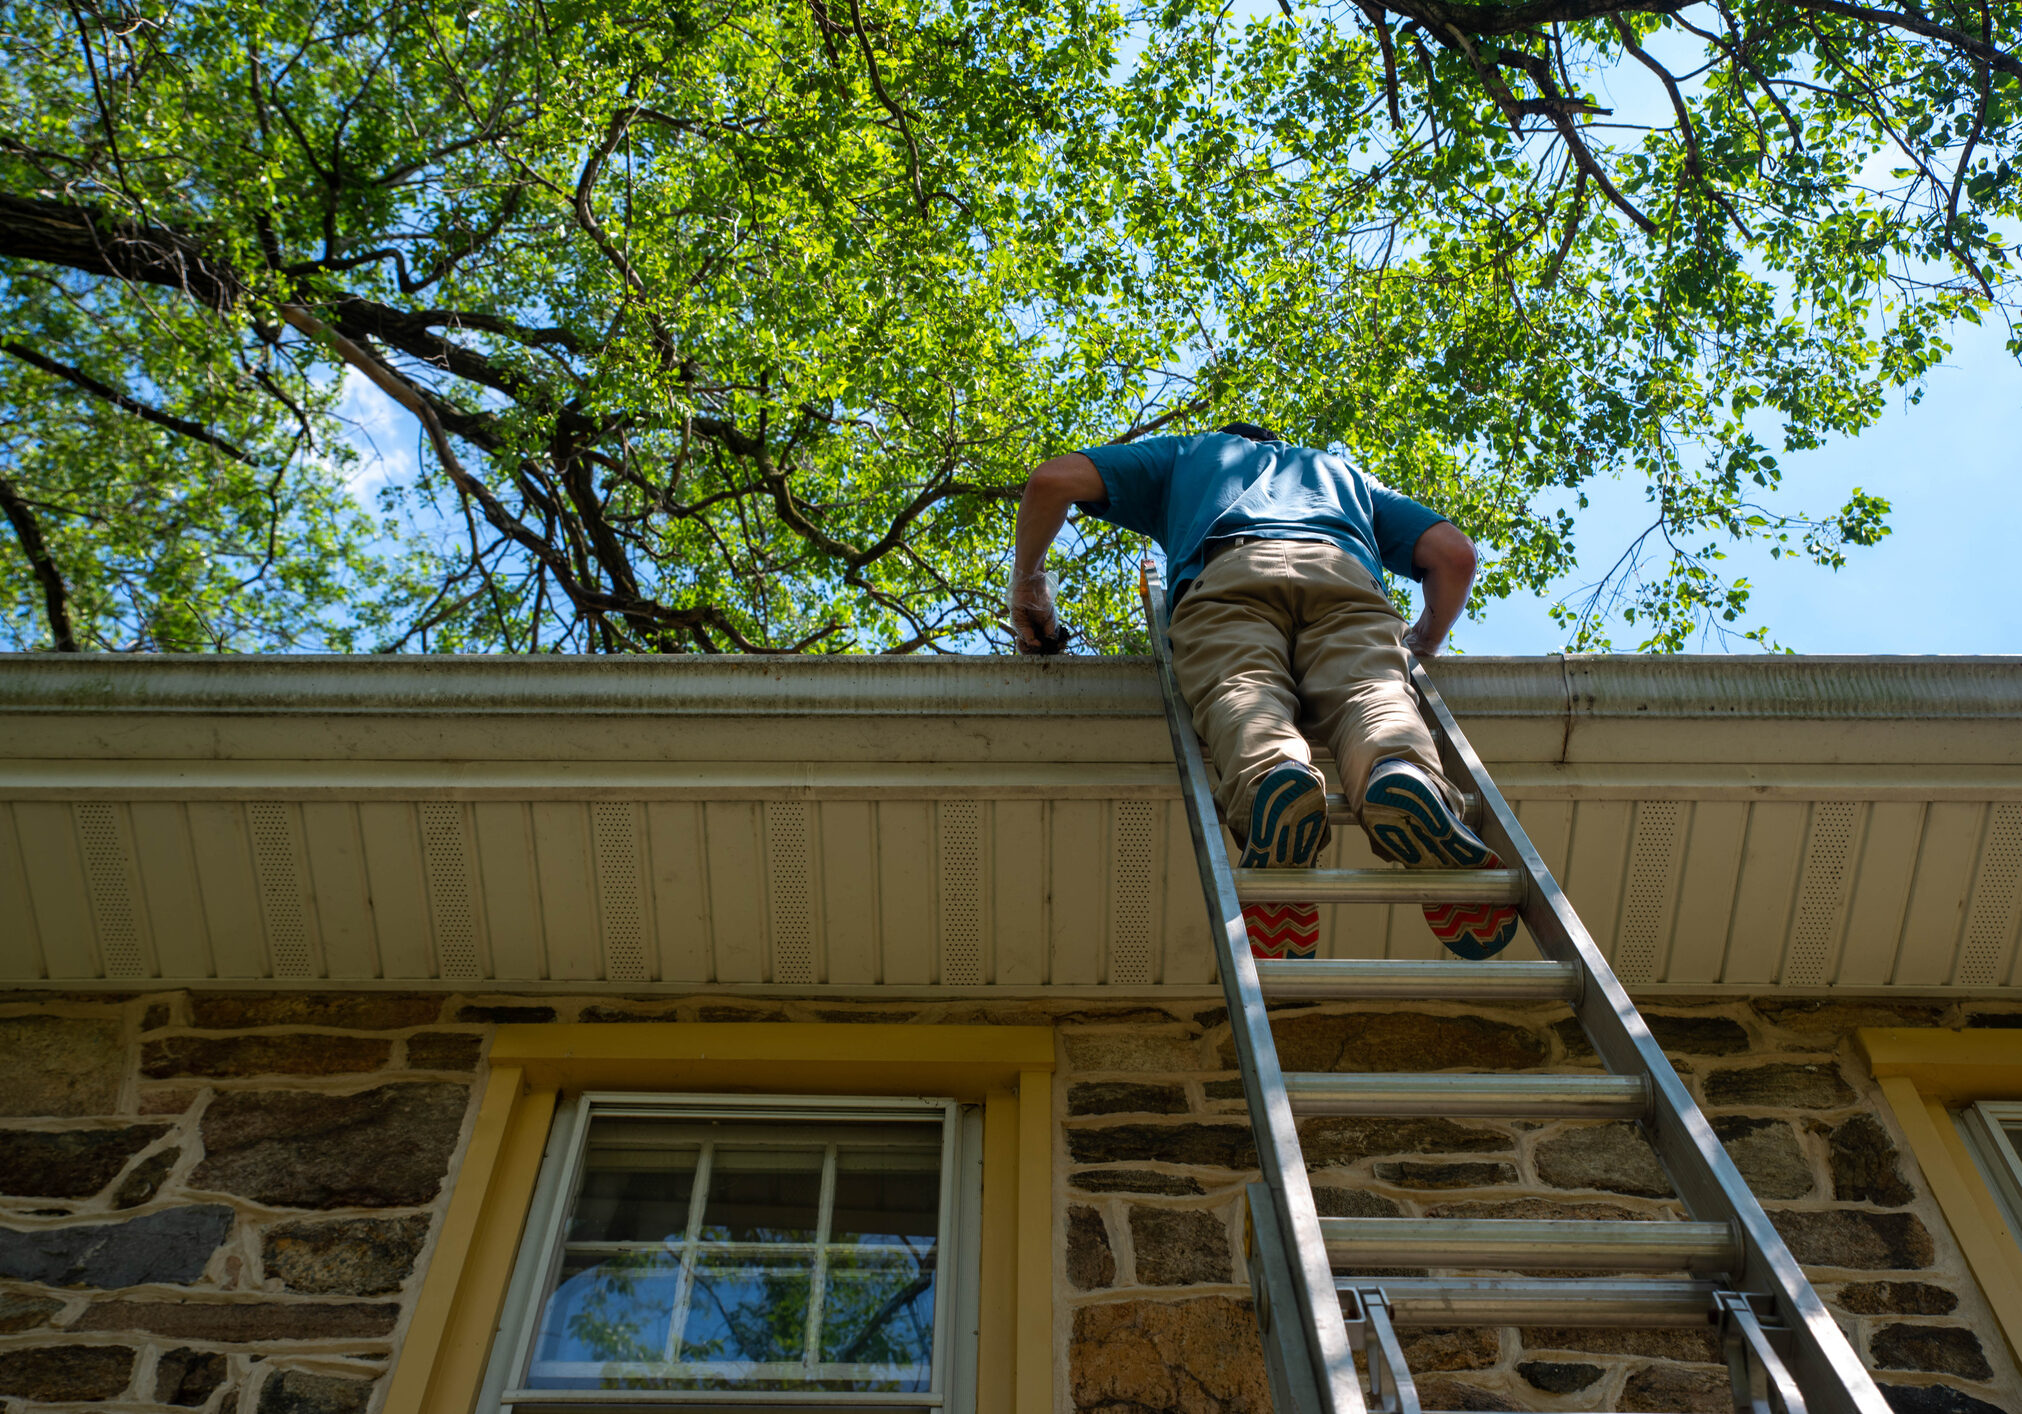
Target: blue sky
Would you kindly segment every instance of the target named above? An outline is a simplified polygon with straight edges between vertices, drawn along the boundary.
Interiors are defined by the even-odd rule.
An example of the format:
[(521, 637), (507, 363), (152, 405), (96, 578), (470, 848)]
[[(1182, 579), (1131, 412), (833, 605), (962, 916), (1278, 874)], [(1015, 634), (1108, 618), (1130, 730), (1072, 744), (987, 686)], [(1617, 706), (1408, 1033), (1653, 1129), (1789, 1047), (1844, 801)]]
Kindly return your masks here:
[[(1728, 562), (1756, 586), (1748, 626), (1767, 624), (1777, 642), (1804, 653), (2022, 653), (2022, 597), (2012, 565), (2022, 554), (2014, 529), (2022, 493), (2022, 369), (2004, 347), (2006, 329), (1998, 323), (1952, 330), (1953, 355), (1929, 377), (1924, 400), (1910, 407), (1899, 401), (1861, 437), (1779, 457), (1785, 473), (1776, 508), (1824, 513), (1842, 503), (1847, 489), (1858, 486), (1893, 502), (1892, 534), (1874, 548), (1850, 550), (1846, 567), (1835, 574), (1801, 560), (1773, 562), (1765, 550), (1736, 554)], [(1578, 532), (1582, 564), (1552, 596), (1588, 582), (1613, 561), (1648, 521), (1640, 480), (1595, 481)], [(1491, 604), (1480, 622), (1461, 621), (1452, 640), (1458, 650), (1484, 654), (1532, 654), (1557, 650), (1565, 638), (1546, 613), (1550, 599), (1525, 596)], [(1697, 651), (1760, 651), (1754, 644), (1707, 642)], [(1633, 647), (1641, 635), (1617, 632), (1617, 647)]]

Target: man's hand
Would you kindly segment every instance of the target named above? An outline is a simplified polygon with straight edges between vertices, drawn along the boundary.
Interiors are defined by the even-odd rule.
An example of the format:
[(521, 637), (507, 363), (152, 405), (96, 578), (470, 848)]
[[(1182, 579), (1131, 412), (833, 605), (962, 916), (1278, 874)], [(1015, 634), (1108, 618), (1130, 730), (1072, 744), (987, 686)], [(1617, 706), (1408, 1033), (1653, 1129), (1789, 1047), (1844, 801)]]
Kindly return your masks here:
[(1021, 654), (1052, 654), (1060, 652), (1066, 644), (1066, 635), (1059, 624), (1052, 598), (1050, 576), (1042, 572), (1032, 575), (1014, 576), (1011, 588), (1011, 618), (1018, 649)]
[(1413, 565), (1423, 572), (1424, 607), (1418, 621), (1404, 632), (1404, 645), (1419, 658), (1432, 658), (1440, 652), (1453, 625), (1465, 607), (1478, 562), (1472, 540), (1450, 523), (1443, 521), (1425, 530), (1414, 547)]
[(1048, 654), (1061, 652), (1068, 640), (1057, 620), (1044, 564), (1048, 549), (1066, 521), (1069, 508), (1078, 501), (1103, 502), (1108, 492), (1093, 462), (1083, 454), (1075, 453), (1048, 460), (1032, 470), (1018, 508), (1010, 608), (1018, 650), (1022, 653)]

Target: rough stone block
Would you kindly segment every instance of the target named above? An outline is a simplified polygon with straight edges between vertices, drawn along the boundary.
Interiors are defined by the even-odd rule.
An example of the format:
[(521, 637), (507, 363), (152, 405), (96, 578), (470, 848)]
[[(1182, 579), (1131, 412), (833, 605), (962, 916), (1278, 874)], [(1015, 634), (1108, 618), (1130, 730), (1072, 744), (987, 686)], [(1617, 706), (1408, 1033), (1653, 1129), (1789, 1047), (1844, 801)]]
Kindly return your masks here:
[(1808, 1196), (1816, 1185), (1812, 1168), (1791, 1125), (1783, 1120), (1727, 1115), (1712, 1122), (1715, 1133), (1758, 1199), (1788, 1200)]
[(1074, 1128), (1066, 1131), (1070, 1159), (1077, 1163), (1157, 1162), (1247, 1171), (1257, 1165), (1254, 1144), (1247, 1124), (1204, 1122), (1188, 1124), (1126, 1124), (1095, 1128)]
[(1114, 1033), (1108, 1032), (1069, 1032), (1063, 1036), (1068, 1061), (1074, 1069), (1086, 1072), (1190, 1072), (1206, 1068), (1198, 1041), (1192, 1037), (1143, 1031)]
[(1645, 1197), (1671, 1197), (1671, 1182), (1636, 1124), (1629, 1122), (1614, 1122), (1567, 1130), (1539, 1144), (1534, 1156), (1539, 1181), (1556, 1188), (1592, 1189)]
[(578, 1015), (578, 1020), (586, 1023), (613, 1024), (679, 1021), (680, 1017), (675, 1009), (664, 1007), (646, 1009), (600, 1004), (585, 1005)]
[(1770, 1210), (1768, 1215), (1800, 1265), (1858, 1269), (1917, 1269), (1930, 1266), (1935, 1249), (1928, 1231), (1915, 1215), (1904, 1213), (1877, 1214), (1855, 1210), (1811, 1211)]
[(1075, 1311), (1069, 1356), (1070, 1397), (1075, 1410), (1128, 1410), (1132, 1414), (1270, 1414), (1271, 1404), (1253, 1313), (1248, 1302), (1215, 1296), (1175, 1302), (1148, 1300), (1083, 1306)]
[[(698, 1020), (705, 1023), (746, 1023), (763, 1022), (770, 1023), (785, 1022), (792, 1019), (786, 1012), (777, 1008), (716, 1004), (704, 1004), (699, 1009)], [(662, 1019), (658, 1017), (633, 1017), (638, 1020)], [(460, 1013), (459, 1020), (473, 1019)], [(506, 1010), (502, 1008), (491, 1008), (492, 1011)], [(539, 1018), (519, 1018), (525, 1020)]]
[[(1462, 1067), (1479, 1070), (1523, 1069), (1547, 1063), (1550, 1050), (1541, 1035), (1526, 1028), (1475, 1016), (1443, 1016), (1412, 1012), (1382, 1012), (1305, 1015), (1277, 1023), (1273, 1028), (1281, 1064), (1286, 1071), (1427, 1071)], [(1235, 1067), (1234, 1041), (1224, 1041), (1220, 1051), (1223, 1068)]]
[(1894, 1414), (2013, 1414), (1998, 1407), (1947, 1385), (1909, 1386), (1881, 1384), (1878, 1388)]
[(1166, 1174), (1148, 1170), (1086, 1170), (1072, 1174), (1069, 1181), (1071, 1186), (1085, 1193), (1133, 1193), (1172, 1196), (1199, 1196), (1205, 1191), (1197, 1179), (1187, 1176)]
[(119, 1396), (130, 1382), (136, 1351), (124, 1346), (68, 1345), (0, 1351), (0, 1394), (22, 1398), (33, 1404), (106, 1400)]
[[(455, 1018), (460, 1024), (537, 1024), (553, 1022), (558, 1014), (552, 1006), (496, 1004), (492, 1005), (466, 1005), (459, 1008)], [(745, 1016), (711, 1018), (705, 1015), (702, 1020), (721, 1019), (727, 1020), (750, 1019)]]
[(1728, 1055), (1748, 1052), (1751, 1043), (1748, 1031), (1741, 1023), (1729, 1017), (1697, 1015), (1675, 1015), (1646, 1011), (1643, 1015), (1660, 1047), (1667, 1052), (1701, 1055)]
[(1993, 1373), (1977, 1335), (1964, 1327), (1892, 1323), (1876, 1329), (1870, 1336), (1869, 1347), (1874, 1366), (1881, 1369), (1923, 1371), (1977, 1380), (1989, 1380)]
[(113, 1196), (114, 1208), (125, 1209), (142, 1206), (154, 1198), (180, 1158), (180, 1148), (169, 1148), (148, 1156), (135, 1166), (120, 1183)]
[(288, 1289), (309, 1294), (367, 1296), (396, 1292), (410, 1274), (428, 1234), (430, 1220), (425, 1214), (391, 1218), (358, 1218), (282, 1223), (265, 1231), (262, 1248), (264, 1270)]
[(1733, 1414), (1733, 1395), (1731, 1380), (1725, 1369), (1698, 1369), (1669, 1365), (1653, 1365), (1634, 1372), (1625, 1383), (1619, 1408), (1627, 1414)]
[(1415, 1328), (1400, 1332), (1400, 1341), (1408, 1367), (1413, 1373), (1487, 1369), (1495, 1366), (1499, 1358), (1499, 1338), (1495, 1329), (1478, 1327), (1456, 1328)]
[(163, 1353), (157, 1363), (153, 1398), (156, 1403), (179, 1407), (201, 1407), (227, 1376), (227, 1359), (221, 1352), (200, 1352), (188, 1347), (179, 1347)]
[(1230, 1101), (1243, 1102), (1246, 1097), (1244, 1086), (1239, 1078), (1205, 1081), (1202, 1086), (1204, 1097), (1211, 1101)]
[(190, 1076), (243, 1077), (266, 1075), (326, 1075), (365, 1072), (383, 1068), (390, 1057), (391, 1041), (313, 1033), (216, 1037), (180, 1035), (145, 1042), (142, 1048), (141, 1073), (155, 1080)]
[(144, 1011), (140, 1028), (143, 1032), (157, 1030), (170, 1024), (171, 1012), (167, 1003), (155, 1002), (148, 1005)]
[(1423, 1407), (1449, 1411), (1488, 1411), (1492, 1414), (1500, 1414), (1504, 1411), (1521, 1411), (1524, 1407), (1497, 1393), (1468, 1382), (1445, 1376), (1435, 1375), (1418, 1384)]
[(152, 1283), (185, 1284), (199, 1279), (212, 1254), (232, 1229), (233, 1211), (219, 1204), (168, 1209), (115, 1223), (87, 1223), (27, 1230), (0, 1229), (0, 1277), (52, 1286), (80, 1286), (113, 1289)]
[(474, 1070), (482, 1054), (482, 1037), (473, 1034), (432, 1032), (418, 1034), (409, 1038), (407, 1045), (407, 1061), (410, 1068), (419, 1069), (465, 1072)]
[(201, 1125), (207, 1156), (190, 1178), (193, 1187), (235, 1194), (278, 1206), (306, 1208), (421, 1206), (433, 1200), (441, 1186), (459, 1132), (467, 1100), (464, 1086), (446, 1083), (392, 1084), (348, 1096), (294, 1091), (245, 1091), (221, 1095), (209, 1106)]
[(1500, 1186), (1517, 1183), (1519, 1174), (1510, 1163), (1487, 1161), (1465, 1162), (1424, 1162), (1404, 1161), (1375, 1164), (1373, 1172), (1380, 1181), (1400, 1187), (1429, 1190), (1465, 1189)]
[(21, 1292), (0, 1292), (0, 1334), (11, 1334), (33, 1329), (46, 1325), (51, 1317), (62, 1310), (64, 1303), (59, 1300)]
[(1856, 1097), (1836, 1066), (1830, 1064), (1774, 1063), (1724, 1069), (1711, 1072), (1704, 1081), (1707, 1104), (1715, 1106), (1748, 1106), (1820, 1110), (1847, 1107)]
[(1865, 1202), (1884, 1207), (1901, 1207), (1915, 1200), (1915, 1192), (1901, 1176), (1898, 1151), (1878, 1119), (1862, 1113), (1830, 1130), (1829, 1153), (1835, 1199), (1845, 1202)]
[(1092, 1115), (1120, 1113), (1182, 1114), (1189, 1110), (1183, 1086), (1118, 1082), (1082, 1082), (1069, 1086), (1066, 1111), (1071, 1115)]
[(88, 1198), (98, 1193), (118, 1175), (132, 1157), (167, 1132), (167, 1126), (152, 1124), (57, 1131), (0, 1130), (0, 1192), (15, 1196), (43, 1198)]
[(1231, 1254), (1223, 1221), (1219, 1213), (1194, 1209), (1173, 1209), (1133, 1205), (1128, 1212), (1138, 1283), (1157, 1287), (1231, 1282)]
[(193, 993), (189, 998), (191, 1023), (195, 1028), (219, 1030), (285, 1026), (311, 1026), (347, 1030), (394, 1030), (430, 1024), (437, 1020), (443, 1003), (436, 996), (410, 994), (321, 992), (229, 993)]
[(118, 1021), (31, 1016), (0, 1019), (0, 1058), (8, 1082), (0, 1090), (0, 1115), (44, 1117), (86, 1116), (112, 1113), (117, 1103), (124, 1061), (121, 1025)]
[(1709, 1363), (1722, 1359), (1719, 1338), (1712, 1330), (1684, 1329), (1541, 1328), (1522, 1328), (1518, 1334), (1525, 1351), (1563, 1351), (1596, 1355), (1626, 1355), (1671, 1361)]
[(294, 1370), (283, 1370), (272, 1373), (261, 1389), (256, 1414), (364, 1414), (377, 1381), (316, 1374)]
[(172, 1339), (230, 1344), (288, 1342), (311, 1340), (355, 1340), (389, 1335), (401, 1311), (398, 1303), (275, 1301), (183, 1301), (107, 1300), (90, 1305), (72, 1328), (78, 1331), (143, 1332)]
[(1310, 1120), (1299, 1126), (1299, 1136), (1308, 1164), (1315, 1169), (1345, 1165), (1370, 1157), (1388, 1158), (1410, 1154), (1514, 1154), (1515, 1140), (1507, 1131), (1460, 1124), (1440, 1118), (1362, 1118), (1334, 1117)]
[(1568, 1016), (1553, 1024), (1551, 1030), (1559, 1039), (1564, 1051), (1564, 1057), (1568, 1064), (1599, 1060), (1590, 1040), (1576, 1017)]
[(1831, 1303), (1849, 1314), (1872, 1315), (1898, 1314), (1913, 1315), (1949, 1315), (1958, 1307), (1958, 1296), (1942, 1287), (1921, 1282), (1875, 1281), (1848, 1283), (1841, 1287)]
[(1544, 1392), (1557, 1395), (1570, 1395), (1588, 1387), (1601, 1377), (1604, 1372), (1599, 1366), (1583, 1362), (1530, 1360), (1519, 1362), (1514, 1368), (1532, 1386)]
[(1616, 1205), (1592, 1202), (1561, 1202), (1536, 1197), (1501, 1201), (1463, 1201), (1433, 1205), (1426, 1210), (1426, 1216), (1434, 1218), (1470, 1218), (1504, 1220), (1600, 1221), (1651, 1219), (1651, 1214), (1637, 1212)]
[(1935, 1026), (1941, 1022), (1946, 1008), (1942, 1004), (1792, 999), (1788, 1000), (1756, 1000), (1752, 1005), (1757, 1014), (1778, 1027), (1829, 1045), (1859, 1027)]
[(1114, 1284), (1116, 1269), (1114, 1256), (1101, 1213), (1097, 1209), (1076, 1205), (1068, 1209), (1066, 1269), (1070, 1283), (1080, 1291), (1105, 1288)]
[(151, 1088), (143, 1091), (140, 1098), (139, 1111), (141, 1115), (179, 1115), (187, 1112), (201, 1092), (195, 1089), (175, 1089)]
[(1312, 1190), (1317, 1213), (1321, 1216), (1334, 1217), (1390, 1217), (1400, 1215), (1401, 1210), (1397, 1202), (1362, 1189), (1330, 1186), (1316, 1186)]

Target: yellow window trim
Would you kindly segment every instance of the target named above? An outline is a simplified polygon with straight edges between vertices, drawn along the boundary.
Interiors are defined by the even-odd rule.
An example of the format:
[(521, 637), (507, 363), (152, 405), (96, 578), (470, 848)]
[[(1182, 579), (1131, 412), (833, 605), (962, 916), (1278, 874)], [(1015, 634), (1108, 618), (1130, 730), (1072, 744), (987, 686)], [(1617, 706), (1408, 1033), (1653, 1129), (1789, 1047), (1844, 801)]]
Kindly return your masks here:
[(2013, 1353), (2022, 1358), (2022, 1251), (1956, 1128), (1950, 1110), (1979, 1100), (2022, 1100), (2022, 1032), (2003, 1030), (1948, 1031), (1924, 1028), (1876, 1028), (1857, 1031), (1858, 1043)]
[(381, 1414), (471, 1414), (475, 1407), (559, 1093), (564, 1090), (939, 1095), (984, 1105), (978, 1414), (1050, 1414), (1053, 1402), (1051, 1193), (1053, 1030), (1049, 1027), (778, 1023), (690, 1024), (639, 1023), (502, 1026), (495, 1036), (479, 1110)]

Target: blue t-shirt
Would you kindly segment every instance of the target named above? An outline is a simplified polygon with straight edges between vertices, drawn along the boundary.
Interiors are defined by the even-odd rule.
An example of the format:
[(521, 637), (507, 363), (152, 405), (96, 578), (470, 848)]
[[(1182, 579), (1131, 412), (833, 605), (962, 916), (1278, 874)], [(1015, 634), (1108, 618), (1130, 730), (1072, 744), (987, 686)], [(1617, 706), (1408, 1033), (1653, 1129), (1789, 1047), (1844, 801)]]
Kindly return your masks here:
[(1176, 587), (1200, 575), (1207, 541), (1235, 535), (1330, 541), (1361, 561), (1380, 585), (1384, 567), (1417, 580), (1423, 576), (1411, 563), (1419, 536), (1446, 518), (1391, 489), (1334, 454), (1285, 442), (1253, 442), (1238, 435), (1211, 432), (1188, 437), (1160, 437), (1083, 449), (1103, 478), (1108, 500), (1080, 503), (1084, 512), (1154, 538), (1167, 554), (1169, 583)]

